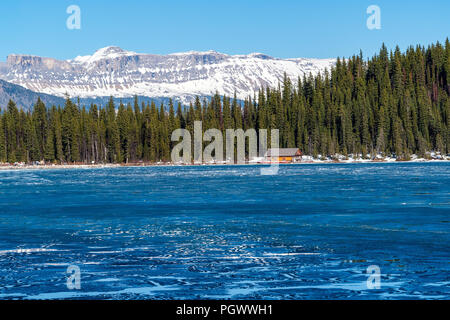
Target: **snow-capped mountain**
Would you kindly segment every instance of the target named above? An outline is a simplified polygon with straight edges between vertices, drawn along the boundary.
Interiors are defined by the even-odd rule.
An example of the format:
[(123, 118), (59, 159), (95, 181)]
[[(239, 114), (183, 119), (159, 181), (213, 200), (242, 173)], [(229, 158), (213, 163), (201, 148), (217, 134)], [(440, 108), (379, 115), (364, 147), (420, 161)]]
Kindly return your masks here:
[(236, 92), (238, 98), (243, 99), (254, 94), (262, 87), (276, 87), (285, 73), (294, 80), (301, 76), (323, 72), (325, 68), (330, 69), (335, 62), (335, 59), (308, 59), (304, 58), (280, 59), (257, 53), (246, 55), (228, 55), (213, 51), (203, 52), (189, 52), (164, 55), (142, 54), (124, 50), (118, 47), (105, 47), (88, 56), (79, 56), (71, 60), (62, 60), (26, 55), (8, 55), (6, 63), (0, 63), (0, 79), (22, 86), (33, 91), (62, 97), (67, 93), (70, 97), (93, 98), (110, 96), (119, 97), (130, 97), (134, 95), (153, 98), (176, 97), (185, 103), (191, 101), (196, 96), (210, 96), (217, 92), (231, 96)]

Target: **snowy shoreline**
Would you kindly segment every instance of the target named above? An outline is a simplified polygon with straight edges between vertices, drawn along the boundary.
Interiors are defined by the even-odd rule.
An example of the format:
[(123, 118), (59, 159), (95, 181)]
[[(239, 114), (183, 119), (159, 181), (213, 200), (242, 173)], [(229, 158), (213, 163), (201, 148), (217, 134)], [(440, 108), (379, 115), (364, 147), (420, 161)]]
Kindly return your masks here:
[[(267, 166), (271, 163), (250, 162), (243, 164), (215, 163), (189, 164), (159, 163), (147, 163), (97, 164), (56, 164), (34, 165), (23, 164), (19, 165), (0, 164), (0, 171), (36, 170), (61, 169), (93, 169), (110, 168), (133, 167), (175, 167), (198, 166), (233, 166), (237, 165), (260, 166)], [(358, 159), (336, 160), (306, 159), (300, 162), (286, 163), (275, 163), (273, 164), (288, 165), (297, 165), (320, 164), (362, 164), (397, 163), (401, 164), (408, 163), (445, 163), (450, 162), (450, 157), (444, 157), (441, 159), (430, 159), (418, 158), (405, 161), (392, 158), (378, 159), (374, 160), (370, 159)]]

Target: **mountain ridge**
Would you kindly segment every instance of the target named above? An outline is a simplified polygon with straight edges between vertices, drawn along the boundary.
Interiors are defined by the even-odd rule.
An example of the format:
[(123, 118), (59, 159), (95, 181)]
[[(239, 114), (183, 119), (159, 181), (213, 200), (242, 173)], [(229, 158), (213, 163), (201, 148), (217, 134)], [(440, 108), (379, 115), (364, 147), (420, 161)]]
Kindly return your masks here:
[(30, 110), (35, 103), (39, 97), (47, 106), (56, 105), (56, 106), (65, 104), (63, 98), (50, 95), (42, 93), (38, 93), (30, 90), (18, 85), (16, 85), (0, 79), (0, 110), (6, 108), (9, 100), (13, 100), (19, 108), (26, 110)]
[[(18, 106), (18, 108), (27, 111), (32, 110), (39, 97), (47, 107), (56, 106), (64, 106), (66, 98), (46, 94), (32, 91), (23, 87), (0, 79), (0, 110), (7, 108), (7, 105), (10, 99)], [(79, 99), (76, 97), (71, 97), (72, 102), (77, 103), (79, 102), (81, 106), (88, 106), (91, 104), (95, 104), (98, 106), (105, 106), (111, 97), (109, 96), (105, 97), (89, 98), (83, 98)], [(170, 98), (164, 97), (153, 97), (137, 96), (139, 103), (144, 103), (145, 104), (153, 102), (158, 106), (162, 104), (167, 107), (169, 103)], [(135, 97), (116, 98), (112, 97), (117, 108), (122, 103), (125, 105), (134, 103)], [(201, 97), (207, 99), (211, 99), (211, 97)]]
[(184, 104), (191, 102), (198, 96), (211, 96), (216, 93), (231, 96), (235, 93), (240, 100), (255, 95), (260, 88), (277, 86), (285, 74), (295, 81), (299, 77), (316, 74), (332, 67), (336, 59), (293, 58), (289, 59), (276, 58), (260, 53), (252, 53), (245, 55), (229, 55), (211, 50), (206, 52), (196, 51), (182, 52), (162, 55), (139, 53), (128, 51), (116, 46), (109, 46), (98, 50), (91, 55), (81, 56), (66, 60), (22, 54), (10, 54), (5, 63), (0, 63), (0, 79), (10, 82), (36, 92), (62, 97), (68, 94), (72, 97), (89, 98), (100, 98), (110, 96), (121, 98), (128, 98), (135, 95), (151, 98), (161, 97), (178, 99)]

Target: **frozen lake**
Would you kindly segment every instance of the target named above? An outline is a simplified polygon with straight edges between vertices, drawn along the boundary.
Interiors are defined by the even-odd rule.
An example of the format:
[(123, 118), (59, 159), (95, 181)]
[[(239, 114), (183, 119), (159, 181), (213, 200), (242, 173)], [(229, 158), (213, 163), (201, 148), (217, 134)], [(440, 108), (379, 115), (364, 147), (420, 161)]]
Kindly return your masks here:
[[(276, 176), (260, 176), (260, 166), (145, 167), (91, 169), (0, 171), (0, 299), (42, 299), (65, 298), (112, 299), (370, 299), (450, 299), (450, 163), (386, 163), (382, 164), (344, 164), (284, 165)], [(71, 264), (80, 268), (81, 289), (70, 290), (67, 286), (67, 269)], [(366, 269), (373, 264), (380, 268), (380, 289), (368, 289)]]

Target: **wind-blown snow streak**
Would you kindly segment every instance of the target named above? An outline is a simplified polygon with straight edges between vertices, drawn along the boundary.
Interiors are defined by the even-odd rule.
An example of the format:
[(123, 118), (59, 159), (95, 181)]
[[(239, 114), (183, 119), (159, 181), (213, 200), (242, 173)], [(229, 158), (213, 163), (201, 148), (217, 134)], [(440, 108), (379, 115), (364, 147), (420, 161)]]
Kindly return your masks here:
[(34, 91), (63, 97), (67, 92), (71, 97), (90, 98), (109, 96), (122, 97), (130, 97), (134, 95), (150, 97), (178, 97), (183, 102), (190, 102), (196, 95), (207, 96), (217, 93), (232, 96), (235, 92), (240, 100), (253, 95), (262, 87), (276, 87), (283, 78), (284, 73), (292, 79), (318, 73), (330, 68), (335, 64), (335, 59), (308, 59), (304, 58), (288, 59), (280, 59), (257, 53), (246, 55), (227, 55), (213, 51), (203, 52), (188, 52), (165, 55), (140, 54), (115, 47), (106, 47), (89, 56), (79, 56), (74, 59), (64, 61), (27, 55), (9, 55), (6, 62), (0, 65), (0, 78)]

